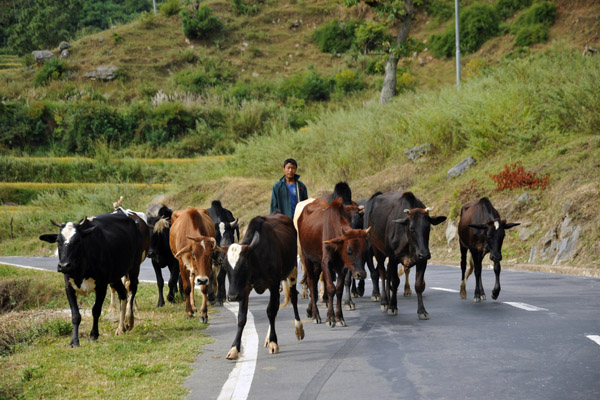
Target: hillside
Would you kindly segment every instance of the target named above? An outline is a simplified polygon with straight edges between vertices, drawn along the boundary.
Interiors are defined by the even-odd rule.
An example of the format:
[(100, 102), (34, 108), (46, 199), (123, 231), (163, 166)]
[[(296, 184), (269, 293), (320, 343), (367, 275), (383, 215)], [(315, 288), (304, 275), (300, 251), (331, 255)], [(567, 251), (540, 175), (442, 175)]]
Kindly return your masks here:
[[(373, 16), (366, 7), (345, 8), (335, 1), (261, 2), (257, 14), (237, 15), (227, 1), (206, 1), (228, 27), (218, 38), (208, 41), (190, 41), (183, 36), (179, 16), (149, 17), (74, 41), (68, 63), (72, 68), (68, 79), (53, 81), (45, 87), (34, 87), (32, 71), (15, 68), (0, 70), (5, 85), (0, 90), (2, 99), (26, 98), (30, 101), (50, 101), (62, 105), (91, 99), (109, 106), (127, 110), (162, 93), (178, 95), (175, 101), (206, 114), (210, 132), (222, 132), (221, 152), (236, 151), (226, 162), (167, 175), (179, 187), (166, 193), (170, 207), (206, 206), (217, 197), (246, 224), (253, 216), (267, 212), (271, 186), (281, 175), (279, 162), (291, 155), (300, 161), (299, 171), (312, 196), (329, 191), (339, 179), (349, 181), (356, 199), (365, 199), (378, 190), (413, 190), (426, 204), (455, 222), (461, 203), (488, 195), (506, 219), (523, 223), (505, 239), (505, 266), (521, 264), (552, 264), (553, 256), (530, 258), (531, 247), (558, 246), (579, 228), (577, 250), (559, 265), (577, 265), (585, 273), (598, 275), (600, 255), (600, 220), (594, 214), (600, 192), (598, 121), (598, 103), (574, 106), (580, 93), (594, 99), (598, 89), (583, 86), (597, 77), (598, 57), (581, 57), (585, 44), (600, 50), (599, 5), (592, 1), (556, 1), (557, 14), (547, 42), (534, 45), (522, 57), (506, 58), (515, 52), (511, 33), (491, 38), (476, 52), (463, 57), (465, 75), (460, 94), (454, 89), (454, 59), (437, 59), (427, 49), (400, 64), (414, 79), (414, 91), (408, 90), (384, 108), (376, 103), (382, 75), (362, 75), (367, 89), (321, 102), (295, 104), (271, 98), (234, 105), (225, 101), (224, 87), (215, 86), (202, 93), (186, 94), (174, 79), (181, 73), (210, 60), (216, 70), (227, 70), (236, 82), (255, 85), (277, 82), (312, 69), (329, 78), (347, 69), (362, 71), (372, 56), (322, 53), (311, 39), (314, 29), (331, 20), (369, 19)], [(550, 175), (547, 189), (496, 191), (490, 176), (517, 162), (539, 176)], [(433, 258), (455, 263), (459, 259), (456, 239), (447, 243), (444, 225), (432, 230)], [(11, 253), (44, 253), (35, 237), (30, 236), (19, 246), (4, 227), (0, 248)], [(424, 41), (453, 22), (438, 23), (421, 12), (414, 23), (413, 36)], [(141, 144), (117, 151), (106, 145), (101, 149), (117, 157), (160, 156), (156, 145)], [(110, 82), (91, 81), (84, 75), (101, 64), (119, 66), (122, 78)], [(403, 150), (425, 142), (432, 143), (432, 151), (415, 163), (405, 158)], [(447, 179), (447, 171), (468, 156), (474, 156), (478, 164), (457, 178)], [(564, 95), (565, 113), (559, 114), (534, 99), (536, 91), (552, 100)], [(131, 208), (143, 208), (158, 192), (137, 193), (130, 187)], [(94, 193), (97, 198), (87, 204), (89, 214), (119, 194), (116, 188), (107, 193)], [(174, 140), (163, 155), (168, 156), (195, 142)], [(13, 214), (1, 213), (3, 226), (12, 225)], [(60, 203), (47, 196), (33, 205)], [(532, 98), (522, 104), (521, 85)], [(40, 223), (48, 218), (37, 210), (34, 219)], [(62, 217), (69, 218), (67, 210), (59, 210)], [(518, 200), (523, 193), (530, 196), (528, 200)], [(298, 127), (289, 121), (303, 119)], [(555, 267), (570, 274), (575, 270)], [(81, 192), (74, 200), (86, 198)], [(216, 115), (221, 119), (210, 126)]]

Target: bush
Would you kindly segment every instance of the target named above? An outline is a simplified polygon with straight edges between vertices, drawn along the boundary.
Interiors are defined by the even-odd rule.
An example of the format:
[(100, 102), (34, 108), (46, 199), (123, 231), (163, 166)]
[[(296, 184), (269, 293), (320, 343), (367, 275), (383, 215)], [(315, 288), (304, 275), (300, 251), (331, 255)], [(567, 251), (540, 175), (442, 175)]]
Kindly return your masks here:
[(355, 39), (355, 31), (359, 24), (359, 21), (353, 21), (341, 22), (337, 19), (333, 19), (315, 30), (312, 35), (312, 39), (317, 45), (321, 51), (334, 54), (339, 53), (343, 53), (351, 48)]
[(532, 189), (538, 188), (543, 189), (547, 187), (549, 179), (549, 174), (547, 174), (541, 178), (536, 177), (536, 174), (525, 171), (520, 162), (517, 162), (511, 165), (505, 165), (504, 170), (497, 174), (489, 174), (490, 178), (497, 184), (496, 190), (499, 191), (510, 189), (511, 190), (524, 187)]
[(374, 50), (381, 49), (384, 42), (391, 42), (392, 38), (386, 33), (387, 29), (385, 25), (370, 21), (357, 26), (354, 33), (355, 37), (354, 44), (365, 54)]
[(224, 62), (213, 58), (208, 58), (200, 68), (190, 69), (185, 70), (173, 76), (173, 78), (176, 85), (186, 91), (197, 93), (203, 93), (207, 87), (220, 85), (224, 83), (231, 82), (235, 79), (232, 68)]
[(238, 105), (244, 101), (257, 100), (265, 100), (273, 97), (274, 88), (268, 82), (261, 80), (254, 80), (250, 82), (238, 81), (229, 89), (228, 94)]
[(248, 5), (244, 4), (243, 0), (232, 0), (232, 3), (234, 11), (237, 15), (252, 15), (256, 14), (259, 10), (259, 6), (256, 4)]
[(370, 75), (377, 75), (384, 74), (387, 57), (377, 57), (379, 58), (375, 58), (369, 59), (366, 63), (365, 68), (365, 72)]
[(415, 86), (416, 77), (407, 71), (404, 72), (400, 73), (397, 76), (397, 83), (396, 87), (398, 92), (404, 92), (408, 90), (414, 90)]
[(432, 1), (427, 5), (426, 10), (429, 15), (435, 18), (438, 23), (444, 22), (448, 20), (454, 16), (455, 11), (453, 2), (436, 0), (438, 1)]
[(12, 149), (19, 149), (29, 151), (41, 146), (45, 146), (50, 143), (52, 126), (55, 126), (53, 106), (49, 102), (34, 101), (28, 106), (18, 102), (0, 102), (0, 146), (5, 146)]
[(34, 84), (36, 87), (43, 86), (47, 85), (51, 80), (55, 80), (62, 79), (66, 74), (68, 70), (66, 63), (62, 61), (55, 57), (53, 57), (45, 62), (41, 68), (36, 74), (34, 78)]
[(529, 26), (525, 26), (521, 28), (516, 32), (514, 41), (514, 45), (518, 47), (528, 47), (534, 44), (547, 41), (549, 33), (549, 26), (542, 24), (536, 24)]
[(348, 69), (346, 69), (337, 74), (334, 79), (335, 83), (335, 90), (346, 94), (351, 92), (363, 90), (366, 86), (365, 82), (362, 80), (356, 72)]
[[(460, 16), (460, 51), (466, 54), (475, 52), (488, 40), (500, 32), (500, 19), (495, 8), (489, 4), (479, 3), (477, 2), (466, 8)], [(451, 25), (446, 31), (440, 35), (432, 35), (430, 39), (432, 51), (436, 57), (451, 57), (455, 50), (455, 26)]]
[(146, 140), (150, 142), (153, 146), (158, 146), (178, 137), (182, 136), (190, 129), (194, 127), (195, 120), (194, 116), (179, 103), (166, 102), (161, 104), (151, 111), (150, 115), (149, 128), (146, 132)]
[(556, 6), (554, 3), (545, 1), (534, 5), (519, 16), (511, 28), (511, 31), (515, 36), (514, 46), (521, 46), (525, 47), (537, 43), (548, 40), (549, 28), (554, 22), (556, 15)]
[(182, 22), (183, 32), (186, 37), (193, 39), (208, 39), (213, 35), (223, 30), (224, 26), (220, 19), (213, 14), (211, 8), (207, 6), (203, 6), (194, 12), (187, 10), (181, 10), (180, 15)]
[(297, 74), (284, 80), (279, 88), (279, 93), (282, 98), (287, 98), (291, 97), (303, 100), (320, 101), (329, 99), (331, 88), (330, 82), (320, 76), (313, 70), (309, 70), (309, 71)]
[(168, 17), (175, 15), (179, 13), (181, 8), (180, 0), (166, 0), (165, 2), (161, 4), (160, 8), (160, 12), (164, 15)]
[(530, 6), (533, 0), (498, 0), (496, 4), (495, 3), (495, 8), (498, 13), (499, 17), (503, 20), (512, 17), (515, 13), (517, 11), (521, 9), (526, 8)]

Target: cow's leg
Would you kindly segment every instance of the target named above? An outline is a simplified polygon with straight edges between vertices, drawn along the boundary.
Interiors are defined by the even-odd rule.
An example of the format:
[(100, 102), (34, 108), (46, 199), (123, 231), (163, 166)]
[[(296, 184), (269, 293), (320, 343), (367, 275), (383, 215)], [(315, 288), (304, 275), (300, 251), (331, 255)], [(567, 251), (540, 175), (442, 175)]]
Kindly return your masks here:
[(319, 264), (308, 261), (305, 257), (305, 262), (306, 270), (307, 284), (309, 288), (310, 296), (310, 300), (307, 307), (306, 314), (308, 318), (312, 318), (314, 323), (318, 324), (321, 323), (321, 318), (317, 306), (317, 292), (318, 288), (317, 281), (317, 277), (319, 268)]
[(472, 255), (474, 266), (474, 271), (476, 284), (474, 298), (473, 302), (479, 302), (485, 299), (485, 293), (484, 293), (481, 279), (482, 269), (482, 261), (483, 255), (479, 252), (476, 251), (471, 253)]
[(216, 298), (217, 305), (222, 306), (225, 300), (226, 296), (226, 272), (225, 268), (221, 267), (217, 276), (217, 287), (218, 285), (217, 294), (217, 300)]
[(359, 281), (357, 285), (357, 293), (359, 297), (362, 297), (364, 295), (365, 285), (365, 279), (359, 279)]
[(355, 283), (354, 285), (355, 280), (352, 278), (352, 274), (347, 268), (343, 268), (344, 281), (344, 285), (346, 288), (346, 296), (344, 302), (344, 309), (348, 311), (353, 310), (357, 307), (352, 300), (351, 291), (351, 284), (356, 292)]
[(425, 320), (429, 319), (429, 315), (426, 310), (423, 303), (422, 294), (425, 289), (425, 281), (424, 277), (427, 264), (427, 261), (421, 261), (416, 264), (415, 292), (416, 290), (418, 301), (418, 309), (417, 311), (419, 320)]
[(375, 267), (373, 263), (373, 258), (370, 253), (367, 258), (367, 266), (370, 272), (372, 283), (373, 288), (372, 289), (371, 301), (380, 301), (381, 297), (379, 289), (379, 272)]
[(397, 302), (397, 291), (400, 281), (398, 274), (398, 262), (394, 259), (390, 258), (388, 261), (387, 272), (387, 277), (390, 296), (389, 304), (387, 312), (388, 312), (388, 315), (398, 315)]
[(301, 297), (305, 299), (306, 299), (310, 296), (308, 296), (308, 291), (307, 276), (305, 264), (301, 256), (301, 250), (299, 247), (298, 250), (297, 263), (298, 269), (302, 271), (302, 278), (300, 283), (301, 285)]
[(193, 288), (190, 282), (190, 276), (185, 266), (181, 260), (179, 262), (180, 276), (182, 280), (182, 285), (186, 303), (186, 309), (185, 313), (187, 317), (192, 317), (195, 311), (192, 306), (192, 302), (190, 299), (191, 296), (193, 299)]
[(295, 334), (298, 340), (302, 340), (305, 335), (302, 322), (299, 316), (298, 306), (297, 301), (298, 303), (298, 292), (295, 284), (292, 280), (290, 283), (290, 295), (294, 313), (295, 325)]
[(207, 310), (208, 302), (209, 286), (211, 286), (210, 281), (209, 284), (205, 285), (201, 285), (202, 300), (200, 309), (200, 313), (199, 315), (202, 323), (208, 323), (208, 315)]
[[(343, 271), (347, 269), (343, 267), (340, 273), (341, 276), (337, 280), (335, 288), (335, 294), (337, 299), (336, 303), (335, 318), (336, 323), (338, 323), (342, 326), (346, 326), (346, 324), (343, 316), (342, 305), (342, 300), (343, 292), (345, 284), (343, 277), (344, 272)], [(347, 273), (350, 274), (350, 271)]]
[(191, 291), (190, 289), (190, 305), (193, 313), (197, 313), (197, 308), (195, 304), (195, 279), (196, 275), (194, 273), (190, 273), (189, 279)]
[(116, 308), (117, 300), (117, 296), (114, 289), (111, 286), (110, 289), (110, 302), (108, 310), (108, 312), (117, 312), (117, 306)]
[[(179, 269), (177, 265), (174, 263), (167, 266), (170, 272), (170, 277), (168, 283), (169, 291), (167, 297), (167, 301), (174, 303), (175, 301), (175, 296), (177, 289), (177, 285), (180, 278)], [(162, 289), (161, 292), (162, 294)]]
[(495, 280), (495, 284), (494, 288), (492, 292), (492, 299), (496, 300), (498, 297), (501, 290), (500, 280), (500, 276), (501, 268), (500, 262), (496, 261), (494, 263)]
[(210, 304), (213, 305), (216, 303), (217, 283), (217, 278), (218, 272), (220, 268), (216, 266), (213, 265), (211, 268), (211, 272), (209, 278), (209, 282), (207, 290), (207, 299)]
[(126, 329), (125, 328), (125, 317), (127, 305), (126, 303), (127, 299), (127, 291), (121, 279), (111, 284), (111, 286), (116, 292), (118, 296), (120, 307), (119, 317), (119, 321), (118, 326), (115, 332), (115, 335), (119, 335), (124, 333)]
[(133, 329), (134, 325), (134, 312), (135, 298), (139, 282), (138, 278), (139, 272), (139, 265), (136, 270), (130, 272), (129, 277), (128, 295), (129, 297), (127, 300), (127, 309), (125, 317), (125, 329), (129, 331)]
[(412, 296), (412, 292), (410, 287), (409, 276), (410, 272), (410, 268), (404, 267), (403, 270), (405, 278), (404, 292), (404, 296), (407, 297), (408, 297)]
[(269, 326), (265, 340), (265, 346), (268, 350), (269, 354), (275, 354), (279, 353), (279, 347), (277, 341), (277, 337), (275, 329), (275, 322), (280, 302), (279, 283), (269, 289), (270, 294), (270, 298), (269, 303), (267, 309), (267, 314), (269, 321)]
[(377, 263), (377, 269), (378, 275), (381, 279), (381, 283), (380, 306), (382, 311), (387, 311), (389, 304), (389, 279), (387, 279), (387, 273), (384, 261), (385, 261), (385, 255), (381, 254), (376, 254), (375, 256)]
[(461, 273), (460, 296), (462, 299), (466, 299), (466, 283), (468, 276), (468, 274), (465, 278), (466, 264), (466, 260), (467, 256), (468, 248), (460, 244), (461, 262), (460, 260)]
[[(99, 336), (98, 323), (101, 313), (102, 306), (106, 295), (108, 285), (106, 283), (102, 283), (96, 282), (96, 290), (95, 288), (96, 298), (94, 304), (92, 308), (93, 324), (91, 329), (90, 334), (89, 340), (96, 341)], [(120, 298), (120, 292), (119, 295)]]
[(81, 317), (77, 301), (77, 296), (75, 291), (72, 287), (68, 280), (67, 275), (64, 275), (65, 289), (67, 297), (70, 307), (72, 316), (72, 320), (73, 330), (72, 339), (70, 343), (70, 347), (79, 347), (79, 326), (81, 321)]
[(157, 280), (158, 294), (158, 298), (157, 307), (162, 307), (165, 303), (163, 295), (164, 281), (164, 279), (162, 273), (162, 269), (158, 262), (157, 263), (153, 257), (152, 262), (153, 268), (155, 272), (155, 275)]
[(241, 341), (243, 330), (247, 321), (247, 316), (249, 300), (249, 295), (251, 288), (247, 285), (244, 295), (239, 303), (238, 314), (238, 324), (236, 336), (232, 344), (232, 346), (226, 357), (228, 359), (235, 360), (239, 358), (239, 354), (241, 350)]
[[(336, 272), (331, 271), (329, 264), (330, 264), (330, 260), (327, 254), (327, 250), (324, 246), (323, 251), (324, 256), (321, 265), (322, 272), (322, 276), (324, 283), (325, 291), (328, 296), (327, 300), (328, 308), (326, 322), (331, 327), (335, 327), (335, 315), (334, 311), (333, 304), (334, 297), (336, 293), (336, 288), (333, 283), (332, 274)], [(341, 279), (343, 285), (343, 279)]]
[(324, 303), (328, 304), (328, 292), (326, 287), (325, 278), (324, 280), (323, 272), (320, 273), (319, 280), (320, 285), (319, 288), (319, 299)]

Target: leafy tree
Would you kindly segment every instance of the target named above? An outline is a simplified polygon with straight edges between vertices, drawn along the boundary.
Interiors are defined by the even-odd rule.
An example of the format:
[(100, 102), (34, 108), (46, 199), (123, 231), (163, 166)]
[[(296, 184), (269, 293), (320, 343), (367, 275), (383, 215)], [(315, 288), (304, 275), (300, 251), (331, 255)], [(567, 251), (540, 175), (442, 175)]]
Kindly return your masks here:
[(344, 0), (345, 6), (353, 6), (362, 2), (366, 4), (374, 10), (380, 18), (385, 20), (393, 26), (399, 26), (396, 35), (395, 41), (390, 47), (386, 64), (384, 81), (380, 97), (380, 104), (384, 104), (390, 101), (396, 92), (398, 62), (400, 58), (409, 54), (416, 44), (416, 42), (409, 39), (411, 25), (415, 15), (417, 7), (422, 4), (422, 0)]

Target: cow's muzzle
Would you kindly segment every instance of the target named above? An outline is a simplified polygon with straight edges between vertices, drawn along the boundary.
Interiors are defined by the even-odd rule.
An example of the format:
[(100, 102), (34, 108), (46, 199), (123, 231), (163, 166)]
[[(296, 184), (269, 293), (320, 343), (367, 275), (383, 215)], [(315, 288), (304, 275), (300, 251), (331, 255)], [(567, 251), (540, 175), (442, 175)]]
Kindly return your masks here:
[(72, 270), (70, 263), (61, 263), (59, 262), (57, 267), (57, 271), (63, 273), (67, 273)]
[(241, 296), (238, 294), (232, 293), (234, 294), (230, 293), (229, 294), (227, 297), (229, 302), (237, 302), (241, 301)]
[(362, 279), (366, 279), (366, 271), (362, 270), (364, 271), (355, 271), (353, 275), (353, 279), (357, 280)]
[(198, 276), (200, 277), (196, 277), (195, 281), (197, 285), (206, 285), (210, 282), (209, 281), (208, 277), (204, 277)]
[(421, 252), (417, 255), (417, 256), (420, 261), (424, 260), (428, 260), (431, 259), (431, 255), (429, 251), (429, 250)]

